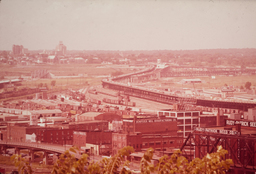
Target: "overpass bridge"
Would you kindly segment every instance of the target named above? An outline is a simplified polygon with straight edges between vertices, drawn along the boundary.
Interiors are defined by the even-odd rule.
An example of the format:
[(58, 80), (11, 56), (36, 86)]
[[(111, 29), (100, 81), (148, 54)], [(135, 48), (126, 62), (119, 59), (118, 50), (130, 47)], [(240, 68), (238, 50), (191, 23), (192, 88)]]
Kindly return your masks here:
[[(43, 151), (44, 153), (44, 158), (46, 159), (46, 163), (48, 163), (49, 159), (49, 154), (57, 153), (59, 155), (63, 153), (67, 150), (69, 149), (65, 147), (65, 146), (53, 144), (39, 143), (20, 142), (2, 141), (0, 141), (0, 152), (2, 153), (6, 153), (6, 150), (9, 148), (15, 148), (15, 154), (20, 154), (20, 150), (24, 149), (28, 149), (29, 150), (29, 154), (31, 157), (31, 161), (35, 160), (34, 159), (34, 152), (39, 151)], [(81, 155), (77, 153), (69, 152), (73, 154), (74, 154), (77, 159), (81, 159)]]
[(256, 103), (254, 102), (231, 101), (215, 100), (206, 99), (198, 98), (186, 97), (175, 95), (173, 95), (165, 91), (162, 91), (154, 89), (150, 89), (136, 86), (132, 86), (129, 82), (133, 82), (134, 75), (135, 77), (139, 76), (137, 75), (144, 74), (143, 78), (144, 77), (148, 74), (149, 74), (149, 78), (153, 77), (154, 72), (159, 73), (155, 66), (153, 66), (138, 72), (127, 74), (120, 76), (108, 79), (106, 79), (102, 80), (102, 84), (103, 88), (107, 88), (115, 90), (122, 91), (123, 94), (132, 96), (145, 99), (154, 101), (167, 104), (172, 104), (181, 102), (190, 104), (190, 103), (195, 105), (207, 107), (221, 108), (232, 109), (236, 109), (246, 111), (250, 108), (256, 107)]
[(178, 66), (168, 66), (161, 71), (161, 77), (173, 77), (200, 76), (209, 76), (228, 75), (234, 75), (250, 74), (248, 75), (254, 74), (256, 73), (256, 69), (240, 68), (236, 68), (224, 67), (220, 68), (212, 67), (196, 67)]

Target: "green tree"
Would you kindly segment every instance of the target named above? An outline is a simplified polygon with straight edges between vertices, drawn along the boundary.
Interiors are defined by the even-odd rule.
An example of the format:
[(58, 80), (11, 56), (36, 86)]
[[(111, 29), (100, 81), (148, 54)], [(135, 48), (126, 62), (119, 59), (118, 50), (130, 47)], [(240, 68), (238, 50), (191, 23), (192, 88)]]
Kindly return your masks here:
[(189, 173), (189, 170), (187, 169), (188, 165), (188, 161), (185, 157), (181, 156), (181, 152), (182, 151), (178, 150), (173, 153), (170, 158), (166, 155), (160, 158), (158, 165), (157, 164), (156, 169), (157, 173), (161, 174), (166, 173)]
[[(186, 158), (182, 156), (179, 150), (175, 152), (169, 157), (165, 155), (159, 159), (159, 163), (155, 166), (152, 163), (154, 152), (154, 148), (149, 148), (144, 154), (141, 160), (140, 165), (140, 173), (145, 174), (155, 173), (159, 174), (178, 173), (191, 174), (189, 173), (196, 174), (198, 173), (203, 174), (208, 174), (215, 173), (224, 174), (230, 167), (234, 162), (230, 159), (225, 159), (225, 155), (229, 152), (221, 148), (223, 147), (218, 145), (217, 152), (209, 154), (202, 158), (203, 159), (196, 158), (189, 162)], [(52, 172), (52, 174), (115, 174), (119, 173), (122, 174), (131, 174), (133, 171), (129, 167), (130, 161), (124, 160), (134, 151), (133, 147), (128, 146), (118, 151), (118, 153), (109, 159), (105, 158), (98, 162), (93, 161), (89, 163), (87, 154), (83, 154), (80, 159), (76, 160), (75, 154), (79, 152), (78, 148), (73, 147), (66, 151), (62, 154), (54, 165)], [(22, 158), (18, 155), (14, 155), (12, 159), (17, 167), (19, 167), (19, 171), (23, 174), (29, 174), (33, 173), (33, 172), (28, 162), (27, 162)]]
[(131, 173), (128, 168), (129, 168), (129, 161), (125, 161), (125, 157), (127, 157), (134, 151), (133, 147), (129, 146), (127, 146), (122, 149), (119, 150), (118, 153), (111, 158), (109, 159), (104, 159), (103, 164), (103, 169), (102, 173), (109, 174), (117, 173), (119, 169), (121, 174)]
[(51, 82), (51, 86), (55, 86), (56, 85), (56, 81), (54, 80), (52, 81)]
[(189, 171), (192, 173), (199, 173), (199, 172), (203, 174), (210, 174), (212, 173), (225, 174), (227, 170), (229, 170), (230, 167), (233, 163), (232, 159), (228, 159), (224, 160), (225, 156), (225, 155), (229, 152), (221, 147), (223, 146), (218, 146), (217, 148), (217, 152), (209, 154), (203, 157), (203, 159), (196, 158), (190, 162), (188, 166), (187, 167), (187, 171)]
[(74, 154), (78, 153), (78, 148), (73, 147), (68, 150), (63, 154), (62, 154), (54, 165), (52, 172), (52, 174), (64, 174), (68, 173), (73, 174), (78, 174), (82, 173), (89, 174), (99, 174), (103, 173), (106, 174), (110, 174), (117, 173), (120, 169), (120, 173), (124, 174), (131, 173), (128, 169), (130, 161), (125, 161), (125, 157), (129, 156), (134, 150), (131, 146), (127, 146), (120, 150), (118, 152), (116, 155), (109, 159), (105, 158), (100, 161), (101, 162), (96, 162), (92, 161), (90, 164), (88, 161), (88, 155), (84, 154), (82, 155), (80, 159), (76, 160), (75, 156)]
[(250, 90), (251, 84), (251, 82), (246, 82), (245, 84), (245, 88), (249, 90)]
[(154, 154), (154, 150), (153, 148), (149, 148), (144, 154), (140, 162), (140, 170), (142, 174), (148, 174), (152, 172), (154, 172), (155, 168), (154, 170), (154, 166), (155, 165), (151, 164), (151, 160), (152, 160)]
[(46, 89), (49, 89), (48, 86), (47, 82), (46, 84), (45, 82), (44, 87), (46, 87)]
[(74, 147), (73, 147), (66, 151), (62, 154), (60, 156), (56, 163), (55, 163), (53, 167), (52, 174), (68, 174), (66, 173), (75, 174), (84, 173), (84, 167), (87, 165), (88, 161), (88, 155), (84, 154), (83, 154), (79, 160), (76, 160), (75, 154), (78, 153), (78, 148)]
[(18, 166), (18, 170), (20, 174), (32, 174), (33, 172), (32, 167), (31, 167), (29, 162), (25, 159), (21, 157), (21, 155), (14, 154), (11, 158), (11, 162), (12, 160), (13, 162), (14, 163), (17, 168)]
[(39, 83), (38, 85), (39, 89), (41, 87), (43, 87), (43, 83)]

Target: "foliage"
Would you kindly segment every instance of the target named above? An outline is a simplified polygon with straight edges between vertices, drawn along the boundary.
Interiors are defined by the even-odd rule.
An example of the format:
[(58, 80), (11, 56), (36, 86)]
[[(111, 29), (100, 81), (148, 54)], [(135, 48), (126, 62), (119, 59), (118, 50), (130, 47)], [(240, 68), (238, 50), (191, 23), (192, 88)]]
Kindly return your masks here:
[[(181, 151), (179, 150), (175, 152), (169, 157), (165, 155), (159, 159), (159, 163), (155, 166), (152, 162), (153, 157), (154, 153), (154, 149), (150, 148), (145, 152), (140, 162), (140, 173), (143, 174), (157, 173), (158, 174), (179, 173), (190, 174), (208, 174), (215, 173), (224, 174), (230, 167), (234, 162), (230, 159), (225, 159), (225, 155), (229, 152), (221, 148), (223, 147), (218, 145), (217, 152), (209, 154), (202, 158), (203, 159), (196, 158), (189, 162), (186, 158), (181, 155)], [(62, 154), (54, 165), (52, 172), (52, 174), (115, 174), (119, 173), (124, 174), (138, 173), (139, 172), (134, 171), (129, 168), (130, 161), (124, 160), (134, 151), (133, 147), (127, 146), (120, 150), (119, 150), (117, 154), (110, 158), (104, 158), (100, 161), (97, 162), (93, 161), (89, 162), (87, 154), (83, 154), (80, 159), (77, 160), (75, 156), (79, 151), (79, 148), (73, 147), (66, 151)], [(15, 161), (15, 165), (19, 167), (19, 171), (21, 171), (25, 174), (29, 174), (33, 172), (28, 162), (27, 162), (18, 155), (14, 155), (11, 159)]]
[(54, 81), (51, 81), (51, 86), (55, 86), (56, 84), (56, 80), (52, 80)]
[(46, 83), (45, 82), (44, 87), (46, 87), (47, 90), (48, 88), (48, 84)]
[(245, 84), (245, 88), (249, 90), (250, 90), (251, 84), (251, 82), (246, 82)]
[(129, 146), (128, 146), (121, 149), (118, 152), (118, 153), (111, 158), (109, 159), (104, 159), (102, 163), (103, 163), (103, 173), (108, 174), (117, 173), (120, 168), (121, 168), (121, 172), (119, 172), (123, 174), (130, 173), (129, 168), (128, 170), (129, 165), (129, 161), (124, 162), (125, 157), (127, 157), (131, 154), (130, 153), (134, 152), (134, 151), (133, 147)]
[(170, 158), (166, 155), (160, 158), (158, 165), (157, 164), (156, 169), (157, 173), (161, 174), (168, 173), (189, 173), (189, 170), (187, 169), (188, 163), (188, 161), (185, 157), (181, 156), (181, 152), (179, 149), (172, 154)]
[(21, 157), (21, 155), (14, 154), (11, 158), (11, 162), (12, 160), (17, 168), (18, 166), (18, 170), (20, 174), (32, 174), (33, 172), (32, 168), (31, 168), (30, 164), (26, 159)]
[(78, 153), (78, 148), (74, 147), (71, 147), (70, 149), (66, 151), (62, 154), (60, 156), (56, 163), (54, 165), (52, 172), (52, 174), (67, 174), (65, 173), (76, 174), (83, 173), (84, 169), (84, 165), (85, 167), (88, 161), (88, 155), (84, 154), (83, 154), (79, 160), (76, 160), (75, 154)]
[(55, 163), (52, 171), (52, 174), (67, 174), (65, 173), (76, 174), (84, 173), (87, 174), (99, 174), (103, 173), (108, 174), (117, 173), (120, 168), (120, 173), (125, 174), (126, 174), (130, 172), (126, 169), (129, 165), (129, 161), (124, 161), (125, 157), (129, 156), (131, 154), (130, 153), (134, 152), (133, 148), (129, 146), (128, 146), (118, 151), (116, 155), (109, 159), (105, 158), (100, 161), (101, 162), (96, 162), (92, 161), (90, 164), (88, 161), (88, 156), (87, 154), (83, 154), (80, 159), (76, 160), (75, 155), (73, 154), (78, 153), (78, 149), (74, 147), (70, 148), (70, 150), (68, 150), (63, 154), (60, 156), (56, 164)]
[(228, 151), (223, 149), (222, 146), (218, 146), (217, 152), (209, 154), (208, 154), (202, 159), (197, 158), (191, 161), (189, 164), (187, 169), (192, 173), (199, 173), (199, 172), (203, 174), (213, 173), (217, 173), (221, 174), (222, 173), (224, 174), (230, 167), (233, 163), (232, 159), (229, 159), (223, 160)]
[(41, 87), (43, 87), (43, 83), (39, 83), (38, 85), (39, 89)]
[(148, 174), (152, 172), (154, 172), (154, 166), (155, 165), (151, 164), (151, 160), (152, 160), (154, 154), (154, 150), (153, 148), (149, 148), (144, 154), (141, 160), (140, 165), (141, 173), (144, 174)]

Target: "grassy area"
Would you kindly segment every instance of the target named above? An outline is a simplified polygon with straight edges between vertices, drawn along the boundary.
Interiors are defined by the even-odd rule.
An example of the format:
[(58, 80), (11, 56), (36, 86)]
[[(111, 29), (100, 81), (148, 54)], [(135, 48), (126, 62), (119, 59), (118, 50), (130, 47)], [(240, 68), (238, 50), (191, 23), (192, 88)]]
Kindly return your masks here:
[(88, 85), (88, 84), (93, 85), (97, 85), (101, 84), (101, 82), (102, 78), (94, 78), (86, 77), (82, 77), (80, 78), (72, 78), (54, 79), (41, 79), (25, 81), (22, 82), (22, 86), (19, 88), (24, 87), (38, 87), (38, 86), (41, 82), (43, 85), (47, 84), (47, 85), (51, 90), (51, 83), (52, 81), (56, 81), (55, 86), (53, 86), (53, 89), (57, 89), (55, 88), (61, 89), (70, 88), (79, 86), (81, 88)]
[[(45, 69), (56, 76), (68, 76), (64, 78), (46, 79), (24, 80), (21, 86), (15, 87), (16, 90), (26, 87), (37, 87), (41, 82), (44, 86), (46, 84), (52, 90), (51, 84), (52, 81), (55, 80), (56, 84), (53, 88), (53, 90), (58, 91), (65, 90), (69, 88), (75, 89), (79, 89), (88, 86), (88, 84), (92, 86), (99, 85), (101, 84), (102, 76), (107, 76), (113, 73), (118, 72), (124, 73), (125, 74), (133, 71), (127, 66), (113, 65), (89, 64), (61, 64), (51, 65), (49, 64), (45, 65), (17, 66), (6, 65), (0, 64), (0, 77), (9, 76), (15, 76), (19, 77), (22, 75), (26, 76), (30, 76), (33, 71), (37, 70), (41, 70)], [(8, 88), (7, 91), (13, 91), (14, 88)], [(71, 76), (77, 76), (82, 75), (81, 77), (68, 77)], [(3, 92), (3, 88), (1, 91), (0, 92)]]
[(44, 69), (53, 74), (57, 76), (76, 76), (79, 74), (87, 74), (88, 76), (107, 75), (117, 71), (121, 71), (124, 73), (128, 73), (132, 71), (128, 68), (124, 68), (120, 66), (116, 65), (107, 66), (99, 64), (56, 64), (52, 65), (48, 64), (45, 64), (41, 65), (36, 65), (22, 66), (0, 65), (0, 74), (4, 76), (17, 76), (24, 75), (28, 76), (32, 74), (30, 73), (36, 70), (42, 70)]

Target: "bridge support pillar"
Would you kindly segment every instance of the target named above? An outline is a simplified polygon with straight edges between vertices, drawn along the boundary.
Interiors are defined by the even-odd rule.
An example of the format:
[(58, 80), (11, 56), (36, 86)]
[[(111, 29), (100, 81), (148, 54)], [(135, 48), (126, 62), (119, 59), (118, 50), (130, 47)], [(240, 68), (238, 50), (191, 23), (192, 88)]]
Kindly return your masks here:
[(1, 145), (3, 146), (0, 146), (0, 154), (6, 154), (7, 150), (6, 146), (5, 145)]
[(45, 151), (44, 152), (44, 157), (43, 161), (46, 166), (49, 162), (49, 153)]
[(31, 156), (31, 161), (34, 161), (34, 150), (30, 150), (29, 152), (30, 158)]
[(0, 154), (3, 154), (4, 150), (4, 146), (0, 146)]
[(3, 146), (3, 150), (2, 150), (5, 155), (7, 152), (7, 147), (5, 146)]
[(16, 147), (15, 148), (15, 154), (21, 155), (20, 154), (20, 148)]

